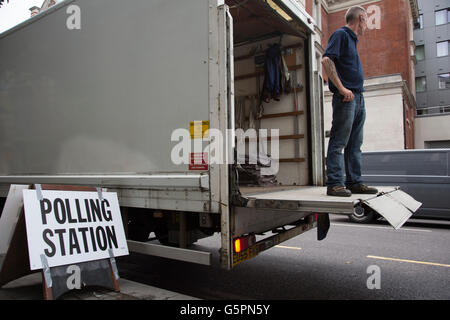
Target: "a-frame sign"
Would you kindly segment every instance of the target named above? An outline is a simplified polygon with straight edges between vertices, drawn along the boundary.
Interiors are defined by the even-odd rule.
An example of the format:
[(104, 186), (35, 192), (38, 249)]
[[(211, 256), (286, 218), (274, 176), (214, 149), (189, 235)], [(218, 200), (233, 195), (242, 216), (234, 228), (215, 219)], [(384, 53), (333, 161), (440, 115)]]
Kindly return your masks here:
[[(57, 299), (67, 292), (85, 287), (96, 286), (113, 290), (119, 293), (120, 289), (118, 281), (119, 276), (114, 257), (128, 254), (118, 202), (111, 210), (105, 210), (106, 204), (114, 201), (110, 193), (104, 193), (99, 189), (87, 187), (46, 185), (12, 185), (9, 192), (0, 220), (0, 287), (23, 276), (38, 272), (42, 272), (44, 299), (49, 300)], [(103, 215), (108, 214), (107, 219), (110, 226), (105, 227), (114, 230), (114, 237), (107, 248), (108, 241), (102, 228), (106, 224), (97, 224), (101, 218), (101, 205), (103, 209)], [(42, 233), (40, 229), (34, 230), (38, 224), (37, 216), (49, 225)], [(33, 189), (37, 197), (36, 204), (30, 203), (30, 193)], [(36, 240), (36, 233), (45, 235), (44, 241)], [(73, 236), (77, 230), (83, 231), (79, 240)], [(32, 257), (36, 262), (36, 249), (40, 253), (38, 265), (32, 261)], [(52, 218), (58, 224), (58, 229), (51, 229)], [(24, 208), (24, 194), (28, 197), (28, 208)], [(82, 210), (79, 204), (81, 200), (85, 200), (86, 207)], [(40, 212), (35, 212), (32, 205), (40, 207)], [(90, 212), (90, 202), (97, 211)], [(78, 222), (75, 218), (74, 206), (77, 210)], [(99, 235), (95, 244), (95, 229)], [(55, 235), (54, 242), (48, 235)], [(62, 261), (74, 262), (62, 265)], [(88, 229), (93, 238), (89, 240), (89, 233)], [(95, 259), (98, 254), (101, 258)], [(56, 204), (52, 209), (52, 203)], [(113, 212), (119, 210), (119, 214)], [(96, 213), (100, 214), (97, 219)]]

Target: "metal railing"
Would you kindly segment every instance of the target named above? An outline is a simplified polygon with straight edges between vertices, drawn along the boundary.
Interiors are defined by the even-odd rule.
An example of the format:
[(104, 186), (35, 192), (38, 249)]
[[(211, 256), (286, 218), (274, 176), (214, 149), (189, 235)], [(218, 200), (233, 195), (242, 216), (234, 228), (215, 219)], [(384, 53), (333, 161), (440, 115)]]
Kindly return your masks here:
[(417, 109), (416, 112), (417, 117), (426, 116), (433, 116), (437, 115), (450, 114), (450, 105), (446, 105), (448, 106), (438, 106), (425, 108)]

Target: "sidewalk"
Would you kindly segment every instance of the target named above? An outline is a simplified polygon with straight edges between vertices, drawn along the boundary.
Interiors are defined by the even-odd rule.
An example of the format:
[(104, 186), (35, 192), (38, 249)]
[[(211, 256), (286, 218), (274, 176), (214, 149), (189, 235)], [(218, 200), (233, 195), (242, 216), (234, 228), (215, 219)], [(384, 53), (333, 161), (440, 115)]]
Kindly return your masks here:
[[(199, 299), (177, 293), (154, 287), (138, 283), (121, 278), (119, 281), (121, 292), (119, 293), (99, 288), (88, 288), (81, 290), (68, 293), (63, 296), (60, 300), (199, 300)], [(0, 289), (0, 300), (43, 300), (42, 287), (42, 277), (40, 273), (35, 273), (12, 282)]]

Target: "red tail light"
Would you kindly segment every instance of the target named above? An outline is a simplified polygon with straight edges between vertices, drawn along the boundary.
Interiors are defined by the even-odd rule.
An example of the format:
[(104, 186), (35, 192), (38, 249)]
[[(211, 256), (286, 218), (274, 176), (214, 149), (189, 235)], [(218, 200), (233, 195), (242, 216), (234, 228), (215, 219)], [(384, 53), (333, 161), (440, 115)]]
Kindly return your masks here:
[(238, 238), (234, 240), (234, 250), (237, 254), (238, 253), (242, 251), (245, 250), (250, 247), (254, 244), (256, 243), (256, 238), (254, 234), (252, 234), (247, 236)]
[(236, 254), (237, 253), (241, 252), (241, 239), (236, 239), (234, 245)]

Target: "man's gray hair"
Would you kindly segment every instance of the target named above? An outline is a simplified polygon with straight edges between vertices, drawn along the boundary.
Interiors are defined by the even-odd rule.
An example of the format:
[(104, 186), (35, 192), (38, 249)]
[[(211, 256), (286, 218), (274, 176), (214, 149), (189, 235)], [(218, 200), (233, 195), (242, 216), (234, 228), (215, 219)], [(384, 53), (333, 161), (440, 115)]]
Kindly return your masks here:
[(345, 16), (346, 22), (347, 23), (351, 23), (358, 19), (361, 13), (366, 13), (366, 11), (363, 7), (359, 6), (354, 6), (350, 8), (349, 8)]

